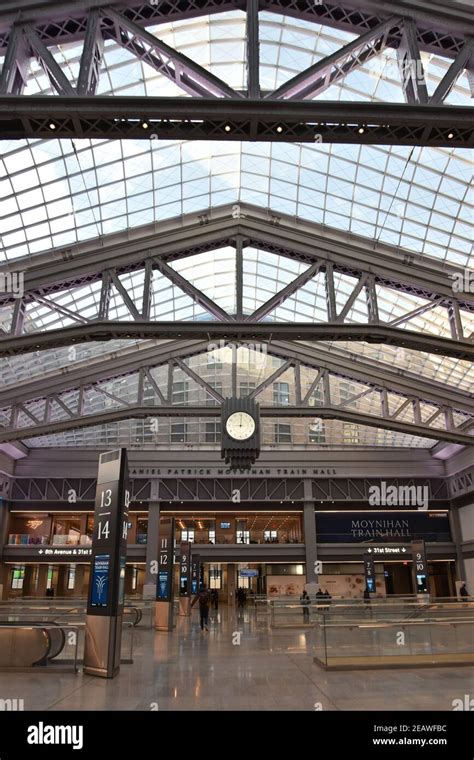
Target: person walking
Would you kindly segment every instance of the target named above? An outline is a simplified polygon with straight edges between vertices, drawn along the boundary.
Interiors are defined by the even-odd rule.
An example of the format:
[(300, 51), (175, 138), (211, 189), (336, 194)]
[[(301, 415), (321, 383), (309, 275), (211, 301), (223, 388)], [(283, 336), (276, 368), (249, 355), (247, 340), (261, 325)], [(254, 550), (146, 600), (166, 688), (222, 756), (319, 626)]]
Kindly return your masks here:
[(371, 599), (369, 590), (367, 586), (366, 587), (363, 594), (364, 603), (370, 605), (370, 603)]
[(309, 612), (310, 598), (305, 589), (300, 597), (300, 603), (303, 608), (303, 622), (309, 622)]
[(202, 631), (205, 629), (207, 632), (209, 630), (208, 625), (209, 613), (209, 609), (211, 600), (211, 596), (207, 588), (207, 584), (203, 583), (201, 589), (195, 596), (192, 602), (191, 607), (193, 607), (199, 601), (200, 626)]
[(237, 593), (238, 608), (240, 609), (244, 609), (244, 605), (245, 603), (246, 597), (244, 589), (239, 587)]
[(219, 599), (218, 590), (216, 589), (212, 589), (211, 592), (211, 600), (213, 607), (213, 608), (216, 612), (218, 609), (218, 605)]

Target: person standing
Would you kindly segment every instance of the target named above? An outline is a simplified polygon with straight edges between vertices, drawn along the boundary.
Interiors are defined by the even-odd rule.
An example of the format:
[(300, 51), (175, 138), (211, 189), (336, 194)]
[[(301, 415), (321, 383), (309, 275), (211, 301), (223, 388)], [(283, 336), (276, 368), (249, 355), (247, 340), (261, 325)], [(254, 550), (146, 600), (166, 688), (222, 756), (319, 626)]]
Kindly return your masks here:
[(211, 599), (213, 607), (213, 608), (216, 612), (218, 609), (218, 605), (219, 599), (218, 590), (216, 589), (212, 589), (211, 592)]
[(200, 623), (201, 631), (205, 630), (208, 631), (209, 608), (211, 600), (211, 596), (209, 592), (205, 583), (203, 583), (201, 590), (197, 593), (192, 602), (191, 607), (193, 607), (197, 601), (199, 605)]
[(306, 591), (305, 589), (300, 597), (300, 603), (303, 607), (303, 619), (304, 623), (309, 622), (309, 610), (310, 598)]
[(467, 589), (465, 581), (464, 583), (463, 581), (459, 589), (459, 595), (463, 597), (468, 597), (469, 595), (469, 593)]

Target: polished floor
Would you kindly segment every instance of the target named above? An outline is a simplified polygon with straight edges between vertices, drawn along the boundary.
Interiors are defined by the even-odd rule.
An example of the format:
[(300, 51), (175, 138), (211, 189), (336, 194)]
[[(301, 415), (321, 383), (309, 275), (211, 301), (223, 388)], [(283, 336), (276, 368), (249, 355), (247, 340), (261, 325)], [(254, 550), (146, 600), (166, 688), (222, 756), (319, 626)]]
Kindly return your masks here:
[(58, 673), (51, 669), (43, 673), (0, 673), (0, 699), (24, 699), (24, 710), (350, 710), (452, 710), (452, 702), (474, 692), (474, 668), (448, 667), (418, 670), (403, 669), (360, 672), (326, 672), (313, 662), (310, 644), (311, 631), (298, 629), (269, 630), (265, 621), (257, 621), (253, 610), (245, 610), (240, 616), (223, 608), (210, 624), (208, 632), (200, 632), (195, 609), (191, 620), (181, 617), (173, 634), (158, 633), (146, 628), (135, 630), (134, 665), (122, 665), (119, 677), (110, 681), (72, 673)]

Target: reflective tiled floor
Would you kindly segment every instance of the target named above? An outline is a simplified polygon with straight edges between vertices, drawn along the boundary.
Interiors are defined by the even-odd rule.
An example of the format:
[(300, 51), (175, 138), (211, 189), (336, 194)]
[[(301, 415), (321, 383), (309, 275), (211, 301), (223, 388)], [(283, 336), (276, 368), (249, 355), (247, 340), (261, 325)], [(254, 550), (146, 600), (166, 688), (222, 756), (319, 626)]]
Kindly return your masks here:
[(136, 629), (134, 665), (122, 665), (120, 675), (111, 681), (70, 673), (55, 673), (52, 669), (42, 674), (22, 673), (0, 674), (0, 699), (13, 698), (23, 699), (25, 709), (78, 710), (316, 710), (379, 710), (383, 709), (414, 710), (452, 710), (452, 700), (474, 693), (474, 668), (453, 667), (411, 670), (407, 669), (357, 672), (326, 672), (313, 663), (309, 642), (310, 632), (296, 629), (270, 631), (265, 623), (256, 621), (254, 611), (246, 611), (239, 617), (224, 608), (210, 624), (209, 632), (200, 633), (196, 610), (191, 620), (180, 618), (173, 634), (157, 633), (148, 629)]

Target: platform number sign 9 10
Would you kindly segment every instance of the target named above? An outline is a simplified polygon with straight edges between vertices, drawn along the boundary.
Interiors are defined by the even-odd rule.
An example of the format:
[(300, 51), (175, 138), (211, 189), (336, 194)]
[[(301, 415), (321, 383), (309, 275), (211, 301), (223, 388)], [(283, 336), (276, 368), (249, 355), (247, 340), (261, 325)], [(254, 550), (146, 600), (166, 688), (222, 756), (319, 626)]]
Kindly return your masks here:
[(415, 555), (416, 561), (416, 568), (417, 572), (423, 572), (424, 570), (424, 564), (422, 555), (420, 552), (416, 552), (416, 557)]

